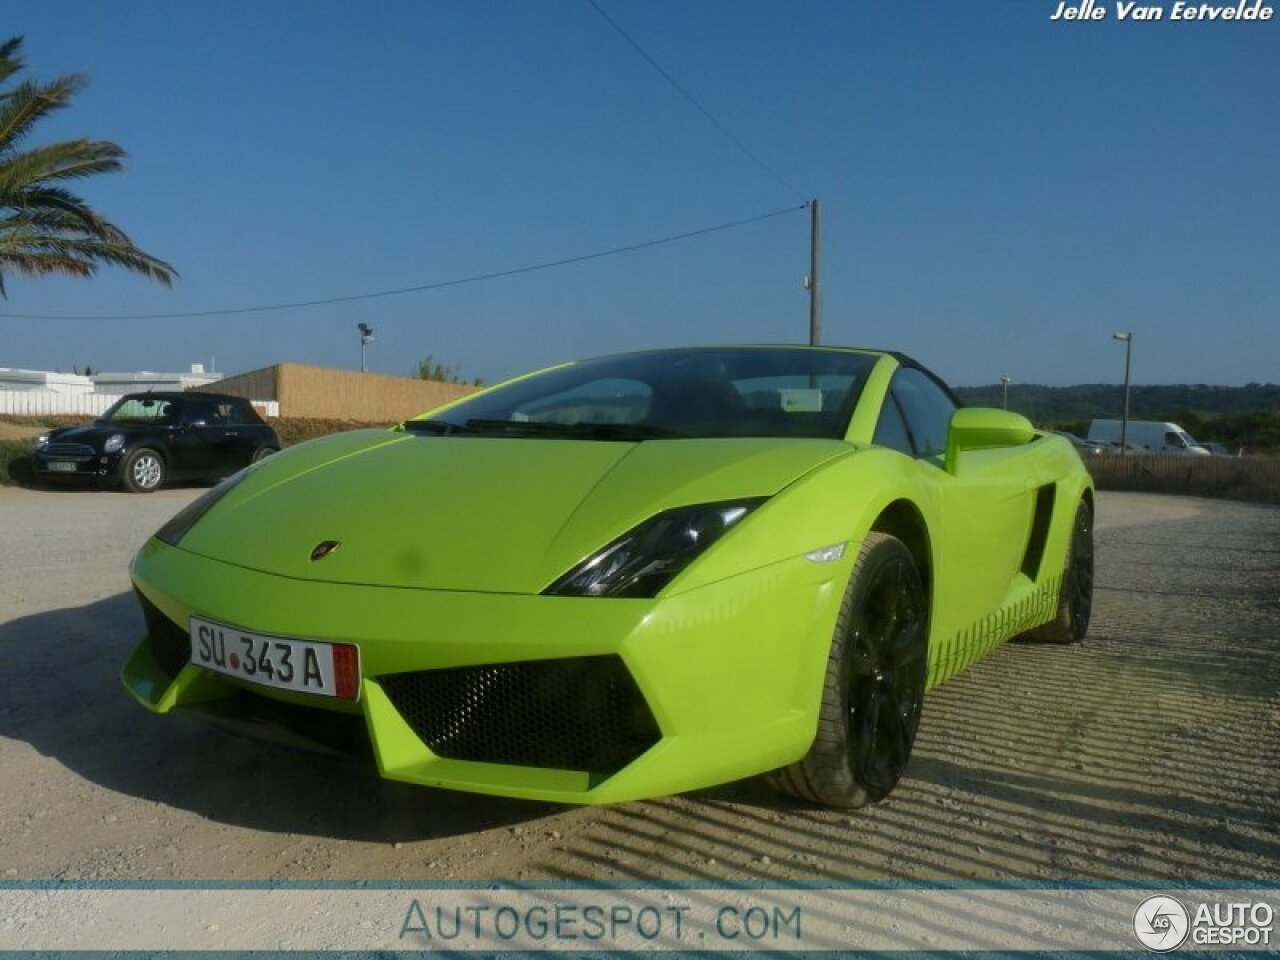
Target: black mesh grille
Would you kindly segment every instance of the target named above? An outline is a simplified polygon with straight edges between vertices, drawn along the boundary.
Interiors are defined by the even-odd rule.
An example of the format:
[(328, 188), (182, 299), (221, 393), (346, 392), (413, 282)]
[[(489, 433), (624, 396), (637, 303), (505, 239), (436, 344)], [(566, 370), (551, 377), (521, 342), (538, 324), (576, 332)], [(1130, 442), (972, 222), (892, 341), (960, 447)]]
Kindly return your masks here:
[(85, 444), (66, 442), (53, 442), (47, 444), (40, 452), (47, 456), (76, 458), (77, 459), (88, 459), (96, 453), (93, 447)]
[(136, 592), (143, 611), (147, 629), (147, 639), (155, 659), (161, 670), (171, 678), (175, 677), (190, 660), (190, 641), (188, 632), (168, 618), (140, 592)]
[(390, 699), (412, 729), (437, 756), (454, 759), (612, 774), (628, 764), (660, 739), (661, 733), (640, 691), (619, 657), (609, 655), (456, 668), (389, 675), (378, 680)]

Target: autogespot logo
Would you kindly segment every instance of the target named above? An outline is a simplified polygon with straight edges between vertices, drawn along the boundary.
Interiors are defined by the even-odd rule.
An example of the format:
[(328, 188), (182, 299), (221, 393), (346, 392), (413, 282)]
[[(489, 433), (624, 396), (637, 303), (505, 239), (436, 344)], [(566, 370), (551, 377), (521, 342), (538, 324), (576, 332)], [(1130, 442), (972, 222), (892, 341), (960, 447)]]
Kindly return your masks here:
[(1133, 918), (1134, 931), (1138, 940), (1149, 950), (1162, 953), (1174, 950), (1186, 940), (1190, 926), (1190, 915), (1184, 906), (1176, 899), (1162, 894), (1146, 898), (1138, 907)]

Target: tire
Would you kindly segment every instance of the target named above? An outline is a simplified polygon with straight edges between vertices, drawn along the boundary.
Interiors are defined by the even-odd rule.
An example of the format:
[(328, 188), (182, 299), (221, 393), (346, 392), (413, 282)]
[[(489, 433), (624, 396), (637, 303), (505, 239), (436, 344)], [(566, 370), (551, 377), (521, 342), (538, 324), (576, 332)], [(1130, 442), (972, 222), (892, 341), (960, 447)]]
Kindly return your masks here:
[(166, 468), (162, 456), (153, 449), (143, 447), (130, 452), (123, 461), (121, 467), (121, 476), (125, 489), (133, 493), (149, 493), (159, 488), (165, 480)]
[(250, 463), (256, 463), (279, 451), (275, 447), (264, 446), (256, 449), (251, 458)]
[(804, 800), (833, 807), (856, 808), (885, 799), (897, 784), (907, 764), (919, 724), (927, 670), (928, 601), (921, 577), (911, 554), (899, 539), (883, 534), (870, 533), (860, 549), (838, 616), (827, 663), (816, 737), (808, 753), (800, 760), (767, 776), (775, 788)]
[(1025, 633), (1022, 638), (1030, 642), (1061, 644), (1075, 644), (1083, 641), (1088, 629), (1091, 614), (1094, 574), (1092, 512), (1087, 502), (1081, 499), (1073, 521), (1072, 536), (1065, 555), (1056, 619)]

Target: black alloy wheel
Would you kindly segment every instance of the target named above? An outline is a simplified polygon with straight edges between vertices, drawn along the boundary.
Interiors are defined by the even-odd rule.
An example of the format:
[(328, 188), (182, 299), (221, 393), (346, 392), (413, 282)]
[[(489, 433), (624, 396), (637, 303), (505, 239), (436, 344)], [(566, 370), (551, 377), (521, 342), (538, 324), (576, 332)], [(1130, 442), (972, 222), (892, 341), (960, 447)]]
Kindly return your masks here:
[(865, 787), (870, 802), (882, 800), (896, 785), (907, 765), (920, 719), (926, 675), (925, 598), (915, 565), (906, 551), (882, 567), (868, 587), (864, 601), (854, 609), (850, 624), (849, 647), (845, 659), (849, 759), (856, 780)]
[(908, 763), (920, 721), (927, 674), (928, 624), (928, 597), (916, 563), (904, 543), (886, 534), (870, 533), (862, 545), (847, 588), (830, 649), (816, 737), (804, 758), (768, 776), (776, 788), (811, 802), (838, 807), (858, 807), (885, 799), (897, 785)]

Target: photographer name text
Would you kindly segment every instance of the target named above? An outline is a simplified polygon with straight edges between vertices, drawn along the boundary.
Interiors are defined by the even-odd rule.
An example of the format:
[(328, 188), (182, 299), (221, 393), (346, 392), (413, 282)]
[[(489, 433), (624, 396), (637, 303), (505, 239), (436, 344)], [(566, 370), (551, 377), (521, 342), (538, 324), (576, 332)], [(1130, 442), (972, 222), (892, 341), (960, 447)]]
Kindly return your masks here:
[(1074, 2), (1060, 1), (1049, 19), (1053, 21), (1102, 21), (1114, 18), (1119, 21), (1271, 21), (1275, 15), (1274, 7), (1260, 0), (1241, 0), (1233, 4), (1191, 2), (1176, 0), (1171, 4), (1148, 4), (1130, 0), (1120, 0), (1110, 5), (1094, 0), (1078, 0)]

